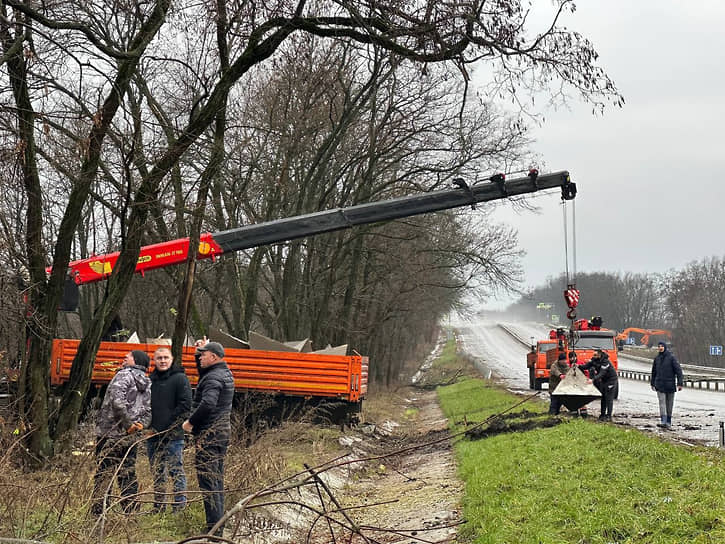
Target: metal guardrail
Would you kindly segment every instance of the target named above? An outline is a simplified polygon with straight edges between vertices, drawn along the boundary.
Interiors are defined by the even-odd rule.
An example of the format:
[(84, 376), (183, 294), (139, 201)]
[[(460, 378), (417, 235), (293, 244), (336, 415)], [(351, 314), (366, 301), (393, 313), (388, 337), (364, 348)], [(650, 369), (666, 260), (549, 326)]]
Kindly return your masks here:
[[(684, 387), (696, 389), (725, 392), (725, 375), (721, 376), (709, 376), (685, 374), (683, 382)], [(618, 374), (619, 378), (649, 382), (651, 377), (651, 373), (642, 371), (618, 370)], [(531, 345), (529, 341), (523, 339), (517, 334), (505, 325), (498, 324), (499, 327), (517, 341), (528, 348)], [(701, 367), (693, 365), (681, 365), (683, 369), (701, 371), (705, 370), (710, 371), (716, 371), (719, 369), (712, 369), (708, 367)], [(638, 357), (640, 360), (645, 358)], [(628, 354), (627, 357), (632, 357)], [(648, 358), (647, 361), (652, 361)]]
[(529, 348), (531, 347), (531, 343), (527, 340), (523, 339), (519, 336), (513, 331), (504, 324), (498, 323), (497, 325), (508, 334), (513, 338), (526, 347)]
[[(711, 374), (715, 377), (725, 376), (725, 368), (709, 367), (705, 366), (682, 363), (681, 364), (683, 371), (701, 372)], [(653, 357), (645, 357), (638, 355), (632, 354), (629, 352), (624, 352), (624, 355), (628, 358), (643, 362), (652, 363)]]
[[(716, 391), (721, 391), (725, 392), (725, 377), (701, 376), (695, 376), (684, 374), (683, 385), (688, 388)], [(619, 370), (618, 374), (620, 378), (650, 382), (651, 373), (639, 371), (623, 370)]]

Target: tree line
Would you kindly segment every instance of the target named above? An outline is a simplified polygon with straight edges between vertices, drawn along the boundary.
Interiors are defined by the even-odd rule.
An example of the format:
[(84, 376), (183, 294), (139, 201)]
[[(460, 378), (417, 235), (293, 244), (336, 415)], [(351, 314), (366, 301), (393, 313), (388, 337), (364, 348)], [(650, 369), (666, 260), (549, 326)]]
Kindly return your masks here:
[[(649, 329), (666, 329), (672, 331), (672, 345), (681, 362), (708, 366), (725, 367), (722, 356), (710, 354), (710, 345), (725, 346), (725, 257), (708, 257), (677, 270), (673, 269), (665, 273), (619, 273), (603, 272), (581, 273), (576, 276), (576, 287), (582, 292), (577, 311), (578, 318), (602, 317), (605, 327), (620, 331), (630, 327)], [(568, 323), (565, 316), (568, 310), (562, 294), (568, 283), (565, 275), (547, 280), (546, 284), (530, 290), (506, 310), (520, 319), (533, 320), (549, 319), (556, 314), (562, 323)], [(553, 304), (552, 308), (536, 307), (540, 304)]]
[[(177, 358), (186, 335), (198, 336), (214, 325), (242, 338), (252, 329), (282, 340), (310, 337), (317, 346), (347, 343), (372, 357), (374, 381), (393, 383), (407, 360), (416, 358), (445, 312), (460, 302), (464, 291), (507, 288), (518, 280), (518, 251), (510, 229), (490, 224), (482, 211), (478, 221), (465, 221), (456, 213), (443, 213), (253, 249), (201, 264), (190, 258), (185, 265), (136, 277), (134, 271), (141, 245), (186, 236), (196, 248), (200, 233), (447, 187), (456, 176), (473, 181), (483, 172), (524, 170), (533, 162), (524, 114), (505, 114), (494, 102), (503, 98), (521, 106), (524, 92), (565, 88), (598, 107), (623, 101), (586, 38), (559, 25), (559, 18), (574, 6), (569, 0), (557, 2), (550, 22), (529, 35), (528, 8), (519, 2), (369, 2), (285, 0), (270, 3), (159, 1), (122, 3), (103, 0), (31, 3), (20, 0), (0, 0), (0, 143), (7, 167), (0, 174), (4, 198), (0, 205), (2, 269), (0, 287), (8, 302), (0, 340), (5, 362), (20, 362), (18, 411), (28, 427), (27, 446), (39, 460), (52, 454), (57, 441), (77, 424), (99, 342), (117, 319), (143, 337), (168, 332)], [(78, 318), (82, 341), (57, 412), (49, 411), (48, 363), (51, 345), (65, 316), (59, 310), (69, 260), (116, 250), (121, 252), (109, 281), (83, 287)], [(487, 67), (486, 84), (478, 95), (468, 91), (472, 65)]]

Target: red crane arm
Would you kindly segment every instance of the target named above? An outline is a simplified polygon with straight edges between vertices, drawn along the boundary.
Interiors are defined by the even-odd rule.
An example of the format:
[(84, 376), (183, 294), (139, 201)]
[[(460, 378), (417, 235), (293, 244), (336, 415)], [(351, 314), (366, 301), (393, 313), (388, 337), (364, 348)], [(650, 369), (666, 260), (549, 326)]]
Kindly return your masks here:
[[(136, 272), (143, 274), (147, 271), (172, 265), (180, 264), (186, 261), (189, 250), (189, 238), (181, 238), (165, 242), (145, 246), (141, 248), (136, 268)], [(69, 276), (79, 285), (107, 279), (111, 274), (120, 253), (114, 252), (107, 254), (94, 256), (84, 259), (69, 262)], [(196, 259), (214, 258), (224, 252), (214, 239), (211, 233), (202, 233)]]

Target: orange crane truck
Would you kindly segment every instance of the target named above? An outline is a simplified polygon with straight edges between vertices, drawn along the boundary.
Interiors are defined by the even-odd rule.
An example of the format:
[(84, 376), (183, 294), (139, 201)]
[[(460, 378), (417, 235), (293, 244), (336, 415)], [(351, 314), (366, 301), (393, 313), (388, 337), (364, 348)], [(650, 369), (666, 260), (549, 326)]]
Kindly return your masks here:
[[(568, 354), (571, 350), (577, 354), (577, 361), (581, 364), (589, 361), (597, 350), (601, 350), (607, 354), (615, 370), (618, 371), (618, 352), (615, 340), (616, 332), (602, 327), (602, 317), (594, 317), (590, 320), (581, 319), (574, 321), (568, 333), (563, 329), (557, 329), (557, 348), (547, 352), (547, 364), (549, 368), (553, 362), (557, 360), (560, 353)], [(614, 397), (618, 399), (618, 387)]]
[(532, 352), (527, 354), (527, 365), (529, 369), (530, 381), (529, 388), (541, 391), (543, 383), (548, 383), (551, 365), (557, 360), (560, 353), (568, 354), (571, 350), (576, 352), (578, 362), (583, 363), (590, 360), (598, 348), (607, 353), (615, 369), (618, 370), (618, 352), (615, 340), (617, 332), (601, 327), (602, 321), (600, 317), (594, 317), (591, 321), (582, 319), (574, 321), (570, 330), (566, 332), (565, 328), (551, 329), (548, 339), (538, 341), (536, 346), (532, 346)]
[[(504, 174), (495, 174), (484, 183), (467, 184), (461, 177), (453, 181), (458, 188), (442, 190), (312, 213), (239, 227), (225, 231), (201, 234), (198, 247), (191, 247), (189, 237), (145, 246), (140, 249), (135, 271), (142, 275), (148, 271), (185, 262), (191, 252), (196, 259), (214, 259), (226, 253), (374, 223), (467, 206), (475, 207), (478, 203), (521, 195), (547, 189), (560, 188), (562, 201), (575, 199), (577, 190), (567, 171), (543, 174), (532, 168), (528, 175), (508, 180)], [(267, 352), (230, 349), (226, 358), (233, 373), (238, 391), (256, 391), (313, 398), (335, 399), (358, 407), (367, 389), (367, 358), (359, 356), (338, 356)], [(70, 310), (78, 301), (78, 286), (108, 279), (121, 253), (115, 252), (70, 262), (62, 307)], [(111, 379), (113, 369), (127, 351), (136, 348), (134, 344), (102, 342), (93, 370), (93, 384), (102, 385)], [(53, 384), (61, 384), (69, 379), (79, 340), (56, 340), (53, 347), (51, 369)], [(193, 384), (197, 377), (191, 348), (184, 348), (183, 363)], [(140, 348), (151, 355), (157, 346), (142, 344)]]

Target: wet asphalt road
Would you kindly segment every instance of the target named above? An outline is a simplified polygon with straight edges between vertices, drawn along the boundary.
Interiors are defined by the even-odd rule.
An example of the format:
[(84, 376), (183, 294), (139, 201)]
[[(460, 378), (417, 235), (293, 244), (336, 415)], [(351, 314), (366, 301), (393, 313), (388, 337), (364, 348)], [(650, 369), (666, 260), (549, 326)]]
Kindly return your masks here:
[[(655, 426), (659, 419), (657, 396), (647, 382), (632, 380), (620, 379), (620, 395), (614, 406), (614, 422), (633, 426), (642, 430), (685, 442), (716, 446), (719, 442), (719, 424), (725, 420), (725, 392), (706, 391), (686, 388), (676, 394), (672, 430), (662, 430)], [(513, 338), (495, 322), (480, 320), (469, 320), (459, 319), (450, 323), (457, 331), (460, 346), (475, 359), (477, 365), (485, 377), (491, 376), (515, 392), (525, 394), (533, 393), (528, 387), (528, 370), (526, 366), (527, 348)], [(549, 330), (543, 325), (532, 323), (506, 323), (522, 338), (543, 338)], [(620, 355), (620, 368), (648, 371), (648, 363)], [(594, 401), (588, 405), (590, 414), (599, 415), (599, 401)], [(549, 398), (544, 390), (542, 397)]]

